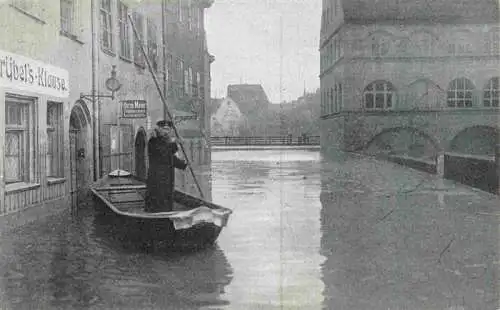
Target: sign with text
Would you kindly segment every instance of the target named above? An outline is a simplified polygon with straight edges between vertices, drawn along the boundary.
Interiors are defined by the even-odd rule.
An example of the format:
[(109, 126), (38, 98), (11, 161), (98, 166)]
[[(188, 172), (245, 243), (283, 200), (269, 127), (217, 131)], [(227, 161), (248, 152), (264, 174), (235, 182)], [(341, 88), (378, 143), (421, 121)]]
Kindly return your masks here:
[(121, 100), (122, 110), (122, 117), (125, 118), (146, 118), (147, 116), (147, 104), (145, 100), (123, 100), (122, 102)]
[(32, 59), (0, 50), (0, 86), (52, 96), (65, 98), (69, 96), (70, 85), (69, 84), (69, 74), (67, 70), (60, 68)]

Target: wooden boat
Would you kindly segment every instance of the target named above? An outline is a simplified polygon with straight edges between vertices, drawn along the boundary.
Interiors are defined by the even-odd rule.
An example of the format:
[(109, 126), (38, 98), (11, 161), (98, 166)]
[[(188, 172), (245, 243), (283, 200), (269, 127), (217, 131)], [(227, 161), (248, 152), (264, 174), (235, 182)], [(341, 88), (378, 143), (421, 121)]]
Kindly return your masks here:
[(168, 247), (193, 248), (205, 247), (214, 243), (218, 237), (223, 227), (227, 225), (231, 210), (175, 189), (173, 211), (169, 212), (149, 213), (144, 211), (146, 184), (124, 170), (116, 170), (95, 182), (91, 188), (96, 205), (108, 219), (109, 224), (113, 226), (113, 233), (118, 234), (120, 238), (134, 242), (155, 243), (160, 242)]

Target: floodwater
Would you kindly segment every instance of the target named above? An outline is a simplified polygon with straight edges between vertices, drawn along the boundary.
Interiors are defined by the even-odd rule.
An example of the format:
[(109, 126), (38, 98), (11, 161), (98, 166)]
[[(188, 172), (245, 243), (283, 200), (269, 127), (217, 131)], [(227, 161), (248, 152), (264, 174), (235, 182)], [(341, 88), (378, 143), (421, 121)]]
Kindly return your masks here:
[(175, 254), (141, 249), (119, 243), (111, 237), (107, 226), (98, 220), (91, 208), (83, 208), (76, 216), (67, 212), (17, 229), (0, 237), (0, 299), (3, 309), (390, 309), (496, 309), (498, 305), (498, 240), (499, 201), (497, 197), (389, 163), (343, 153), (322, 157), (318, 151), (288, 150), (217, 151), (212, 154), (213, 166), (212, 173), (213, 201), (234, 210), (228, 225), (222, 232), (215, 247), (194, 253)]

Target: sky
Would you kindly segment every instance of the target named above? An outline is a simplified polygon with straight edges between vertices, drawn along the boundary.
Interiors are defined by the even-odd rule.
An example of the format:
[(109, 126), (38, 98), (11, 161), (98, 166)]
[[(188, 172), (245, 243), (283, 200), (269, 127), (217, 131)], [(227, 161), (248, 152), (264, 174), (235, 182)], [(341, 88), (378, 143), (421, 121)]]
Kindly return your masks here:
[[(211, 68), (212, 84), (212, 97), (226, 97), (227, 85), (244, 83), (251, 84), (261, 84), (272, 103), (280, 103), (280, 53), (283, 58), (281, 100), (288, 101), (296, 99), (302, 95), (305, 87), (307, 91), (315, 91), (319, 86), (319, 37), (321, 13), (321, 0), (215, 0), (213, 5), (206, 11), (206, 26), (208, 50), (216, 58)], [(283, 26), (283, 44), (280, 50), (280, 15)]]

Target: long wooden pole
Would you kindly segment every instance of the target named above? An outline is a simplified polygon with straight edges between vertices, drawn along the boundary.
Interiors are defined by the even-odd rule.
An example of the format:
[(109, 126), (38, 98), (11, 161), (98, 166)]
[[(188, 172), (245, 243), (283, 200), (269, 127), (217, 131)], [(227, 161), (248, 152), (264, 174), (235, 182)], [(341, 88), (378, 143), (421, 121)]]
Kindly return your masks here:
[(183, 153), (194, 181), (200, 194), (201, 198), (204, 198), (204, 195), (195, 175), (188, 157), (186, 154), (183, 144), (177, 129), (175, 125), (174, 119), (171, 113), (167, 103), (164, 95), (162, 91), (156, 75), (154, 72), (149, 59), (146, 53), (145, 49), (139, 36), (131, 15), (129, 13), (128, 16), (136, 39), (140, 44), (141, 50), (153, 79), (161, 100), (163, 103), (165, 110), (173, 125), (174, 132), (179, 141), (179, 144)]

